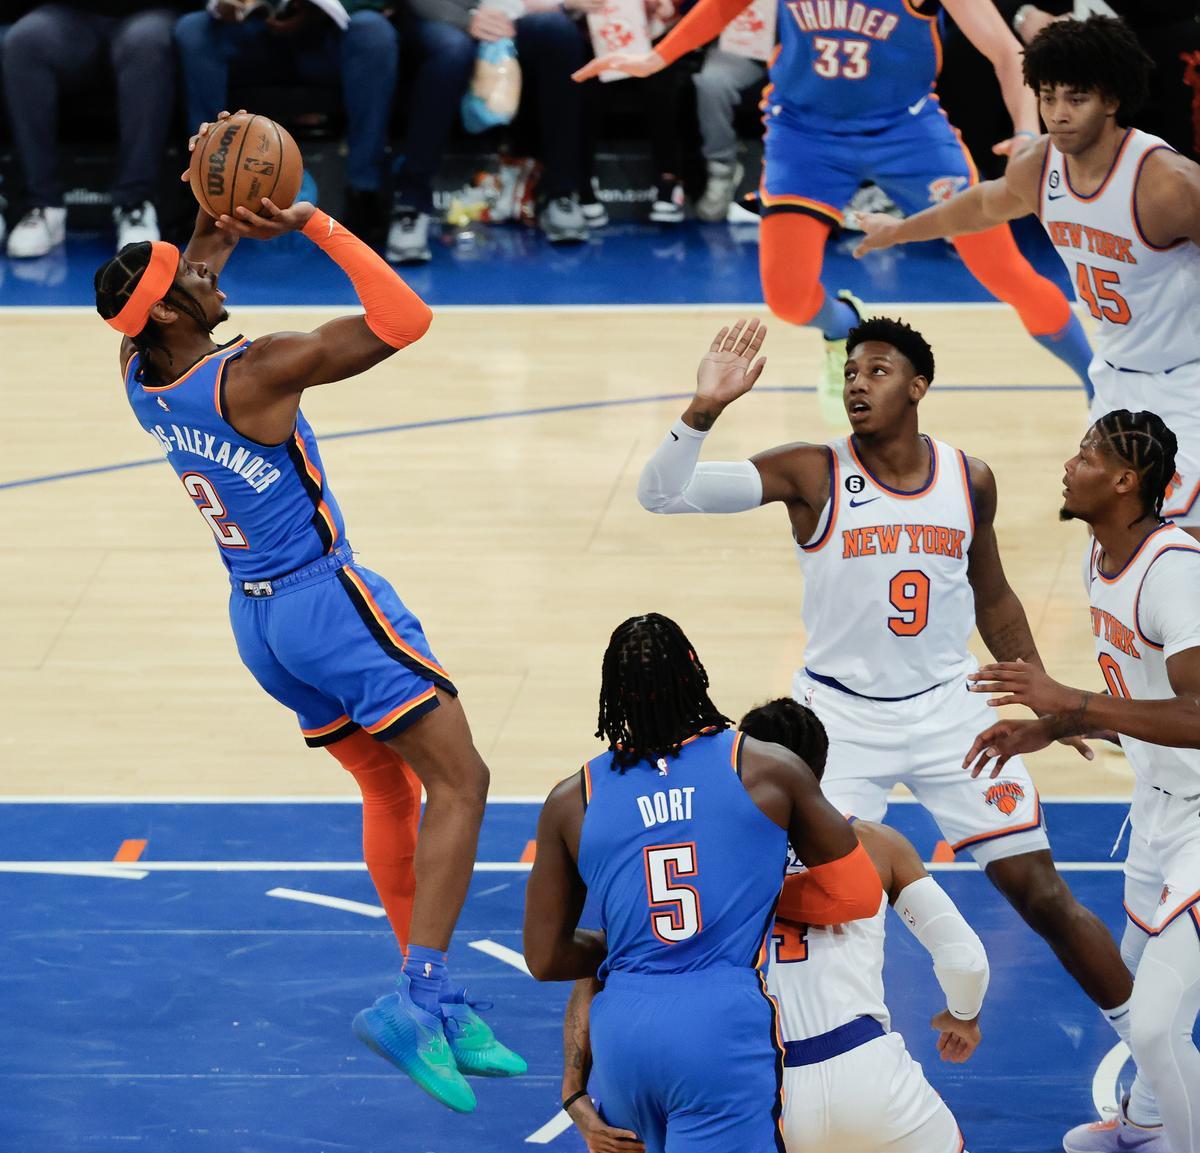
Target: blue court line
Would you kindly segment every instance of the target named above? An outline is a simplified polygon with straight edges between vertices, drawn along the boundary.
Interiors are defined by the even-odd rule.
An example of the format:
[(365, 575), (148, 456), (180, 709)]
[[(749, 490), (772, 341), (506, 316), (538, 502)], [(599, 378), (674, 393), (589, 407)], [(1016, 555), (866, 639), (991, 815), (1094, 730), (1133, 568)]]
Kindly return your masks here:
[[(688, 392), (663, 394), (502, 411), (395, 424), (324, 434), (319, 437), (322, 442), (390, 433), (485, 422), (654, 403), (672, 400), (689, 400), (693, 393)], [(164, 458), (156, 457), (108, 465), (30, 477), (0, 483), (0, 491), (139, 468), (163, 462)], [(957, 385), (939, 386), (939, 392), (1081, 392), (1080, 385)], [(817, 390), (809, 386), (768, 386), (756, 389), (759, 393), (812, 394)]]

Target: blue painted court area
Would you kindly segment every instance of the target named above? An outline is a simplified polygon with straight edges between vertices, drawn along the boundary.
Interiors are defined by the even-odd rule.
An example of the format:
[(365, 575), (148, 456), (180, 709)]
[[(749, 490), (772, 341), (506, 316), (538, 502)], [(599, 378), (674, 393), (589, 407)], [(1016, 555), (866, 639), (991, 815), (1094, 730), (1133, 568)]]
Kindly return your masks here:
[[(477, 1082), (478, 1112), (460, 1117), (440, 1108), (352, 1037), (352, 1015), (392, 985), (399, 956), (360, 858), (359, 806), (351, 803), (126, 803), (0, 804), (0, 919), (0, 1018), (6, 1025), (0, 1053), (0, 1149), (7, 1153), (110, 1153), (115, 1150), (154, 1153), (496, 1153), (541, 1147), (577, 1153), (585, 1147), (572, 1130), (555, 1135), (565, 986), (539, 985), (504, 958), (505, 949), (519, 952), (525, 870), (519, 859), (535, 831), (536, 803), (489, 805), (472, 890), (451, 949), (451, 972), (475, 994), (496, 1002), (490, 1018), (500, 1035), (529, 1060), (530, 1075), (516, 1081)], [(926, 953), (893, 919), (889, 932), (887, 982), (895, 1023), (958, 1117), (971, 1150), (1034, 1153), (1055, 1150), (1066, 1127), (1094, 1116), (1091, 1081), (1116, 1038), (1042, 945), (975, 870), (954, 867), (937, 874), (989, 947), (993, 980), (983, 1018), (984, 1044), (966, 1067), (938, 1062), (927, 1020), (942, 1005)], [(1107, 856), (1126, 809), (1117, 803), (1048, 803), (1051, 835), (1073, 891), (1119, 932), (1121, 880)], [(929, 859), (937, 841), (931, 821), (916, 805), (895, 804), (888, 819), (908, 834)], [(114, 865), (118, 852), (138, 841), (146, 842), (137, 860)]]
[[(644, 224), (612, 224), (578, 246), (551, 246), (534, 230), (513, 225), (485, 226), (466, 236), (446, 230), (435, 244), (431, 264), (401, 269), (403, 277), (432, 305), (568, 305), (643, 304), (676, 305), (760, 301), (757, 226), (689, 223), (673, 227)], [(905, 246), (856, 262), (850, 254), (859, 237), (850, 233), (826, 246), (825, 283), (852, 291), (865, 300), (979, 302), (992, 300), (944, 242)], [(346, 276), (307, 240), (292, 236), (267, 243), (243, 242), (220, 277), (232, 313), (240, 306), (356, 305), (356, 298)], [(112, 238), (72, 234), (66, 246), (38, 260), (0, 260), (0, 306), (93, 306), (93, 273), (113, 252)], [(1037, 222), (1022, 221), (1015, 228), (1023, 248), (1038, 269), (1070, 292), (1063, 269)], [(280, 285), (287, 285), (286, 302), (281, 302)]]

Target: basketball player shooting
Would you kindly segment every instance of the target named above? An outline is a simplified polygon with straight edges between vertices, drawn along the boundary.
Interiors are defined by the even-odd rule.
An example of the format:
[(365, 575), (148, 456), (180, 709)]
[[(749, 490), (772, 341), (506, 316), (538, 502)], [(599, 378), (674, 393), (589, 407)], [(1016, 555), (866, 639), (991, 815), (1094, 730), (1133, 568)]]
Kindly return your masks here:
[(1193, 537), (1162, 517), (1163, 504), (1176, 468), (1176, 436), (1155, 413), (1118, 410), (1106, 414), (1090, 428), (1065, 469), (1062, 516), (1086, 522), (1092, 531), (1085, 576), (1096, 655), (1108, 692), (1095, 693), (1058, 684), (1043, 671), (1010, 661), (986, 666), (972, 677), (974, 692), (991, 694), (990, 705), (1022, 704), (1042, 715), (1038, 720), (1004, 720), (980, 733), (963, 763), (975, 773), (1002, 771), (1010, 756), (1038, 749), (1060, 736), (1098, 729), (1116, 731), (1135, 776), (1124, 898), (1128, 921), (1120, 950), (1135, 977), (1127, 1037), (1139, 1072), (1114, 1121), (1076, 1127), (1063, 1139), (1066, 1153), (1110, 1153), (1135, 1149), (1150, 1153), (1193, 1153), (1200, 1148), (1200, 1057), (1192, 1038), (1200, 1004), (1200, 549)]
[[(355, 778), (363, 795), (364, 858), (405, 957), (398, 990), (356, 1016), (355, 1034), (442, 1103), (457, 1111), (473, 1111), (476, 1097), (462, 1074), (504, 1076), (524, 1073), (525, 1063), (501, 1044), (447, 973), (446, 952), (469, 885), (488, 786), (489, 772), (476, 748), (454, 685), (433, 655), (419, 623), (386, 580), (355, 562), (312, 428), (299, 407), (304, 390), (361, 374), (422, 337), (433, 319), (430, 309), (374, 252), (319, 208), (304, 202), (280, 209), (267, 200), (256, 214), (244, 207), (215, 219), (201, 209), (185, 251), (165, 242), (129, 245), (95, 273), (96, 308), (121, 335), (120, 364), (128, 399), (140, 424), (156, 440), (212, 532), (231, 581), (230, 616), (240, 657), (263, 689), (296, 714), (307, 744), (327, 749)], [(366, 314), (339, 317), (311, 332), (282, 332), (217, 344), (211, 334), (228, 316), (218, 278), (240, 238), (268, 239), (299, 230), (348, 275)], [(215, 125), (203, 125), (191, 145), (196, 148)], [(421, 821), (421, 785), (427, 802)]]
[[(1102, 922), (1078, 903), (1055, 869), (1035, 787), (1024, 764), (1015, 758), (997, 781), (974, 781), (961, 771), (962, 753), (991, 718), (981, 701), (964, 690), (977, 665), (967, 646), (974, 626), (995, 658), (1041, 664), (1023, 607), (1005, 578), (994, 527), (998, 497), (995, 479), (988, 465), (920, 432), (919, 406), (934, 378), (933, 352), (918, 332), (895, 320), (875, 317), (851, 331), (844, 368), (844, 405), (853, 434), (826, 444), (786, 444), (741, 461), (699, 462), (704, 438), (727, 407), (752, 390), (766, 362), (757, 356), (765, 333), (756, 320), (720, 331), (699, 366), (695, 397), (642, 470), (637, 496), (645, 509), (661, 514), (741, 512), (781, 503), (804, 578), (805, 656), (793, 683), (793, 697), (812, 708), (827, 730), (831, 748), (822, 790), (839, 810), (871, 822), (883, 819), (892, 787), (902, 781), (932, 815), (955, 852), (968, 851), (1020, 915), (1050, 946), (1066, 969), (1107, 1016), (1123, 1020), (1132, 985), (1117, 948)], [(1069, 740), (1089, 760), (1092, 754), (1079, 737)]]
[(1157, 412), (1178, 437), (1177, 475), (1169, 478), (1163, 515), (1200, 537), (1200, 409), (1195, 402), (1200, 383), (1200, 334), (1192, 314), (1200, 287), (1200, 166), (1175, 152), (1162, 140), (1129, 125), (1147, 95), (1151, 62), (1126, 24), (1114, 18), (1094, 16), (1085, 21), (1065, 20), (1050, 22), (1026, 48), (1023, 65), (1026, 84), (1036, 92), (1047, 134), (1010, 163), (1003, 178), (977, 185), (961, 195), (900, 222), (874, 214), (861, 218), (866, 235), (857, 256), (908, 242), (969, 235), (1029, 214), (1037, 214), (1097, 326), (1090, 375), (1095, 391), (1090, 418), (1093, 423), (1113, 409)]

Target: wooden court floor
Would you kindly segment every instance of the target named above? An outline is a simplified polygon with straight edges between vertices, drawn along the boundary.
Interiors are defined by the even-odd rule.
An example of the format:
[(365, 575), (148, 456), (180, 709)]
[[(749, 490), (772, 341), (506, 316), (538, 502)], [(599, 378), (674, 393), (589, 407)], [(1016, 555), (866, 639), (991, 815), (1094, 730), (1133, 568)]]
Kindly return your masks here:
[[(323, 443), (324, 460), (361, 562), (387, 576), (422, 620), (436, 652), (457, 683), (498, 794), (540, 794), (599, 748), (593, 737), (601, 655), (611, 628), (628, 615), (657, 609), (679, 620), (711, 672), (714, 699), (729, 715), (787, 689), (802, 651), (801, 582), (781, 509), (724, 518), (652, 517), (637, 506), (634, 490), (641, 466), (684, 402), (653, 397), (690, 393), (696, 362), (730, 309), (535, 310), (464, 308), (442, 310), (426, 339), (363, 377), (310, 393), (303, 408), (319, 434), (352, 434)], [(226, 619), (228, 585), (208, 530), (165, 463), (0, 488), (4, 528), (0, 549), (0, 794), (202, 795), (346, 794), (349, 783), (328, 753), (305, 749), (291, 716), (262, 694), (237, 659)], [(989, 461), (999, 478), (998, 532), (1009, 578), (1022, 598), (1050, 670), (1073, 683), (1099, 687), (1081, 578), (1084, 530), (1057, 522), (1061, 469), (1083, 430), (1086, 408), (1067, 371), (1026, 337), (1010, 311), (990, 307), (896, 306), (933, 343), (938, 365), (935, 386), (921, 409), (925, 430)], [(113, 335), (88, 311), (0, 312), (0, 484), (148, 459), (158, 455), (124, 401)], [(758, 390), (730, 409), (708, 441), (707, 457), (741, 457), (779, 442), (827, 439), (812, 393), (786, 391), (812, 385), (819, 349), (813, 334), (775, 324), (767, 341), (768, 368)], [(1088, 763), (1057, 748), (1030, 759), (1045, 794), (1125, 794), (1132, 779), (1118, 753)], [(316, 325), (333, 312), (237, 311), (217, 338)]]

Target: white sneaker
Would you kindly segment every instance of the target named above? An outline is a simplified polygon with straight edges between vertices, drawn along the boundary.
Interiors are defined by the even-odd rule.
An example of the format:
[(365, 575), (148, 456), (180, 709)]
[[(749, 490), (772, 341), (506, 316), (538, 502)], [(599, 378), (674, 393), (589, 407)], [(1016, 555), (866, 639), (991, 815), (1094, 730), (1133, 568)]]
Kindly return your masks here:
[(7, 252), (10, 257), (18, 259), (41, 257), (65, 243), (65, 231), (66, 209), (62, 207), (37, 207), (26, 212), (8, 237)]
[(1122, 1102), (1115, 1118), (1077, 1126), (1069, 1131), (1063, 1138), (1064, 1153), (1132, 1153), (1135, 1149), (1139, 1153), (1171, 1153), (1161, 1125), (1151, 1126), (1140, 1126), (1130, 1121), (1126, 1113), (1128, 1098)]
[(429, 241), (430, 215), (404, 208), (394, 210), (389, 229), (386, 246), (386, 259), (393, 264), (416, 264), (429, 262), (432, 257)]
[(704, 191), (695, 206), (697, 215), (703, 222), (718, 222), (726, 220), (731, 204), (743, 177), (743, 167), (738, 162), (707, 161), (707, 179)]
[(589, 229), (599, 229), (608, 225), (609, 219), (605, 206), (599, 200), (581, 203), (580, 207), (586, 224)]
[(161, 237), (158, 225), (156, 210), (151, 202), (146, 201), (138, 205), (126, 208), (114, 207), (113, 218), (117, 231), (117, 251), (129, 244), (158, 241)]
[(658, 223), (675, 224), (682, 223), (685, 218), (684, 206), (685, 202), (682, 184), (675, 182), (660, 182), (656, 191), (656, 198), (651, 207), (649, 218), (652, 222)]

